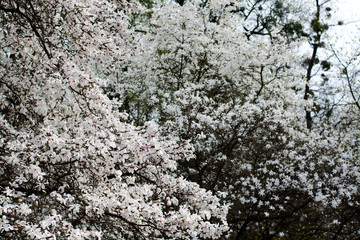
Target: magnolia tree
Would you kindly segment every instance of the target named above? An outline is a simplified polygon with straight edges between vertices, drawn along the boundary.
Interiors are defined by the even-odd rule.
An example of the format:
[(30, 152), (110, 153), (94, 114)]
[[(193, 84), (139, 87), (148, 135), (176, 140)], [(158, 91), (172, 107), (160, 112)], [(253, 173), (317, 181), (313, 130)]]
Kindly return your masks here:
[(297, 42), (290, 45), (278, 35), (273, 33), (271, 39), (249, 39), (242, 32), (245, 23), (234, 12), (238, 6), (226, 1), (187, 1), (181, 4), (159, 2), (153, 13), (147, 33), (138, 36), (138, 42), (150, 49), (138, 57), (133, 58), (107, 88), (109, 96), (120, 100), (120, 110), (129, 113), (129, 121), (140, 126), (152, 119), (159, 124), (162, 137), (176, 139), (179, 144), (190, 142), (194, 148), (194, 156), (189, 162), (179, 159), (180, 173), (217, 195), (230, 207), (228, 218), (230, 229), (226, 236), (231, 239), (270, 239), (278, 237), (295, 238), (350, 238), (359, 236), (359, 185), (360, 181), (359, 168), (354, 162), (353, 150), (332, 137), (332, 132), (326, 128), (319, 134), (307, 130), (303, 109), (312, 104), (303, 99), (303, 91), (297, 94), (307, 81), (296, 68), (302, 64), (295, 54)]
[(0, 239), (170, 239), (218, 238), (228, 228), (225, 220), (227, 209), (212, 193), (176, 175), (177, 160), (192, 157), (192, 147), (186, 142), (177, 142), (170, 136), (164, 141), (158, 137), (159, 132), (155, 122), (150, 122), (139, 128), (124, 122), (126, 116), (114, 110), (115, 103), (102, 93), (102, 87), (107, 83), (104, 77), (110, 71), (122, 66), (122, 62), (135, 53), (131, 44), (132, 36), (128, 31), (128, 15), (136, 10), (134, 4), (127, 1), (106, 0), (88, 1), (44, 1), (6, 0), (0, 2), (0, 99)]
[[(331, 107), (328, 112), (328, 119), (327, 123), (333, 125), (338, 130), (332, 135), (339, 138), (344, 142), (346, 146), (352, 149), (356, 155), (354, 159), (359, 165), (360, 161), (360, 126), (358, 121), (360, 114), (360, 98), (359, 63), (359, 56), (360, 50), (356, 37), (350, 37), (350, 41), (346, 41), (346, 45), (338, 46), (334, 43), (330, 44), (328, 50), (333, 54), (333, 70), (323, 76), (325, 76), (327, 84), (332, 85), (334, 89), (336, 89), (337, 93), (331, 103)], [(337, 42), (339, 36), (332, 40)]]

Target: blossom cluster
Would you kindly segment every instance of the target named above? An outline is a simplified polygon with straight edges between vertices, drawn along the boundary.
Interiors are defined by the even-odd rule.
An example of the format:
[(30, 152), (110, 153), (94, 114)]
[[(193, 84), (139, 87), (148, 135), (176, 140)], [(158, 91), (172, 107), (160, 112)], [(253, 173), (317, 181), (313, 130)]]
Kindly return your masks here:
[(206, 3), (188, 0), (184, 5), (160, 2), (153, 13), (147, 33), (138, 36), (140, 42), (149, 50), (130, 60), (120, 77), (114, 79), (109, 88), (109, 95), (120, 99), (120, 109), (129, 114), (129, 121), (140, 125), (149, 120), (157, 121), (162, 137), (174, 136), (178, 142), (190, 142), (194, 148), (194, 156), (190, 161), (179, 159), (179, 173), (217, 194), (222, 201), (230, 205), (228, 219), (230, 230), (227, 235), (231, 239), (257, 238), (270, 239), (276, 237), (289, 237), (350, 238), (359, 236), (358, 220), (360, 175), (355, 135), (348, 135), (326, 126), (319, 132), (310, 132), (305, 126), (303, 109), (313, 105), (304, 99), (302, 89), (306, 84), (298, 65), (299, 57), (296, 53), (297, 46), (301, 44), (301, 40), (289, 44), (279, 35), (273, 33), (272, 39), (262, 38), (249, 39), (242, 30), (247, 23), (233, 12), (235, 6), (229, 1), (210, 1)]
[(74, 1), (68, 0), (39, 2), (10, 0), (0, 2), (0, 30), (1, 34), (0, 53), (0, 158), (0, 237), (10, 239), (120, 239), (217, 238), (228, 229), (226, 221), (227, 206), (220, 203), (219, 199), (208, 191), (176, 174), (177, 160), (191, 158), (193, 149), (186, 141), (180, 144), (171, 138), (166, 140), (160, 139), (157, 125), (153, 121), (142, 127), (136, 127), (125, 122), (126, 115), (117, 111), (117, 103), (111, 100), (103, 92), (108, 73), (121, 66), (122, 62), (136, 53), (128, 25), (130, 13), (136, 10), (136, 4), (131, 2), (99, 0), (93, 1)]

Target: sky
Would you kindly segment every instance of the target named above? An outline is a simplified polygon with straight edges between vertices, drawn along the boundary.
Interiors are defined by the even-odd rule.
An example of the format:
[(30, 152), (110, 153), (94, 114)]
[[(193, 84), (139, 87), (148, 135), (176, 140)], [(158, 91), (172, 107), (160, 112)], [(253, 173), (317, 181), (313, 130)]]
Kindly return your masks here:
[(334, 27), (330, 28), (329, 34), (332, 38), (331, 42), (338, 47), (344, 48), (340, 51), (350, 52), (357, 44), (357, 49), (360, 45), (360, 0), (335, 0), (331, 1), (333, 5), (333, 18), (332, 18), (335, 23), (338, 21), (343, 21), (344, 25)]
[(360, 1), (358, 0), (337, 0), (337, 2), (336, 4), (339, 9), (338, 14), (339, 15), (345, 19), (351, 20), (355, 20), (353, 19), (359, 20), (360, 18)]
[(340, 26), (337, 31), (340, 31), (342, 37), (348, 37), (347, 35), (351, 34), (352, 31), (359, 31), (360, 23), (360, 0), (336, 0), (334, 10), (335, 10), (334, 14), (334, 18), (341, 20), (345, 23), (345, 26)]

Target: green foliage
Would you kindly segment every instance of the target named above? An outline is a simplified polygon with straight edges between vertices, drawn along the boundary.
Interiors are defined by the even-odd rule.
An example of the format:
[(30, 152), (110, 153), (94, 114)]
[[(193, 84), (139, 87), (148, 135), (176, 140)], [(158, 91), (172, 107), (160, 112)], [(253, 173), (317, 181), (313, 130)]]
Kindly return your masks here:
[(299, 21), (292, 21), (284, 25), (283, 29), (283, 33), (284, 31), (285, 35), (290, 36), (295, 38), (302, 37), (307, 37), (308, 35), (304, 30), (303, 24)]
[(327, 24), (321, 24), (318, 18), (314, 18), (311, 22), (311, 26), (314, 32), (318, 33), (319, 34), (323, 33), (326, 29), (327, 31), (329, 27)]
[(328, 12), (332, 11), (333, 10), (329, 7), (327, 7), (324, 9)]
[(153, 8), (155, 4), (156, 3), (152, 0), (138, 0), (140, 4), (144, 6), (149, 9)]
[(330, 69), (331, 67), (331, 63), (329, 61), (325, 60), (323, 61), (321, 61), (321, 68), (325, 71), (331, 70)]
[(284, 11), (283, 6), (284, 8), (282, 1), (277, 1), (279, 0), (275, 1), (274, 6), (274, 10), (273, 10), (275, 15), (281, 18), (284, 17), (285, 12)]
[(141, 12), (133, 12), (131, 16), (130, 17), (130, 22), (129, 26), (135, 29), (135, 31), (140, 32), (147, 32), (140, 28), (144, 25), (150, 25), (149, 22), (149, 21), (151, 18), (153, 13), (152, 9), (153, 9), (155, 5), (155, 1), (153, 0), (138, 0), (140, 4), (146, 8), (148, 10)]

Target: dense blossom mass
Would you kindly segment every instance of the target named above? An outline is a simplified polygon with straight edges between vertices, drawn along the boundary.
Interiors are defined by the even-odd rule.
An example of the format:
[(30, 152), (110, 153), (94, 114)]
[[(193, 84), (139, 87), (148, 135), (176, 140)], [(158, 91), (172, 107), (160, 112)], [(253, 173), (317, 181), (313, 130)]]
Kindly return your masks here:
[[(320, 13), (328, 1), (315, 0), (315, 13), (306, 10), (308, 15), (315, 14), (307, 29), (294, 20), (299, 12), (290, 5), (292, 1), (242, 1), (218, 0), (168, 1), (72, 0), (2, 0), (0, 7), (0, 239), (355, 239), (360, 237), (360, 145), (358, 83), (353, 64), (344, 65), (339, 52), (332, 48), (333, 55), (342, 65), (342, 76), (351, 91), (342, 93), (341, 104), (329, 107), (330, 95), (311, 94), (312, 69), (318, 63), (323, 70), (331, 67), (328, 62), (316, 60), (317, 48), (326, 48), (320, 40), (326, 26), (320, 24)], [(300, 49), (309, 42), (315, 56), (308, 60)], [(337, 102), (340, 97), (339, 92), (332, 96)]]
[(1, 49), (1, 119), (0, 132), (1, 136), (0, 203), (0, 237), (8, 239), (124, 239), (181, 238), (192, 239), (197, 237), (216, 238), (228, 229), (225, 219), (227, 208), (219, 203), (219, 199), (209, 192), (175, 174), (177, 160), (192, 157), (192, 147), (185, 143), (180, 145), (173, 140), (163, 141), (158, 138), (157, 124), (151, 122), (140, 129), (124, 122), (125, 116), (113, 110), (115, 106), (101, 90), (107, 80), (102, 76), (118, 67), (132, 54), (131, 35), (127, 30), (127, 19), (131, 11), (135, 11), (134, 5), (118, 1), (2, 1), (0, 5)]
[(304, 98), (303, 89), (308, 82), (304, 76), (298, 49), (305, 43), (303, 38), (292, 41), (285, 35), (275, 31), (267, 38), (244, 34), (243, 28), (248, 29), (254, 27), (236, 12), (245, 7), (245, 3), (238, 5), (232, 2), (208, 1), (188, 1), (183, 4), (178, 3), (160, 4), (152, 13), (150, 24), (141, 27), (139, 41), (148, 50), (129, 61), (122, 74), (115, 78), (108, 88), (110, 96), (117, 98), (122, 102), (120, 109), (128, 113), (131, 122), (140, 125), (149, 120), (156, 120), (161, 127), (163, 137), (173, 136), (178, 142), (189, 141), (194, 148), (195, 157), (189, 161), (179, 160), (179, 173), (215, 193), (226, 203), (231, 206), (227, 217), (230, 229), (225, 236), (230, 239), (270, 239), (278, 237), (290, 238), (315, 237), (325, 238), (359, 236), (360, 229), (356, 226), (359, 220), (359, 174), (358, 135), (349, 132), (344, 138), (344, 130), (320, 125), (314, 117), (312, 126), (319, 128), (309, 132), (304, 115), (304, 108), (308, 113), (313, 105), (313, 99)]

